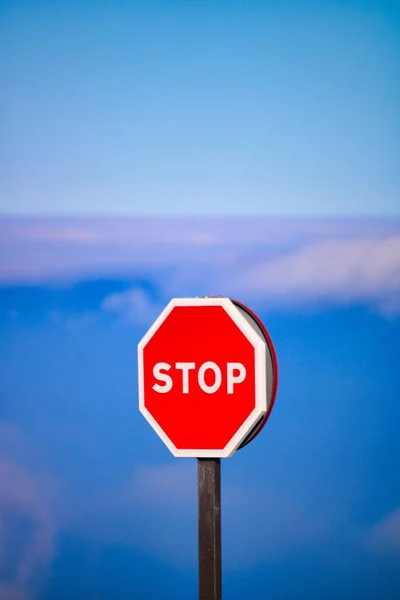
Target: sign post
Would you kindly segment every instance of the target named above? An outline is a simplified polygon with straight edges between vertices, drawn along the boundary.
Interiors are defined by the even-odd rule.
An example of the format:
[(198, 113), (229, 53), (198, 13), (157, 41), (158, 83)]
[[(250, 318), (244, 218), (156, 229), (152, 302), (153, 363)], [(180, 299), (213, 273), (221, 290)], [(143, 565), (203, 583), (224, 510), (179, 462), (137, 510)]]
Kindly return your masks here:
[(221, 487), (220, 458), (214, 459), (198, 459), (198, 534), (199, 590), (199, 600), (221, 600), (222, 595), (221, 588), (222, 573), (221, 568)]
[(260, 319), (245, 305), (229, 298), (209, 296), (205, 298), (183, 298), (171, 300), (138, 345), (139, 409), (175, 457), (195, 457), (198, 464), (198, 503), (199, 515), (198, 530), (199, 552), (199, 600), (221, 600), (221, 488), (220, 459), (228, 457), (254, 439), (265, 425), (273, 406), (277, 389), (277, 359), (271, 339)]

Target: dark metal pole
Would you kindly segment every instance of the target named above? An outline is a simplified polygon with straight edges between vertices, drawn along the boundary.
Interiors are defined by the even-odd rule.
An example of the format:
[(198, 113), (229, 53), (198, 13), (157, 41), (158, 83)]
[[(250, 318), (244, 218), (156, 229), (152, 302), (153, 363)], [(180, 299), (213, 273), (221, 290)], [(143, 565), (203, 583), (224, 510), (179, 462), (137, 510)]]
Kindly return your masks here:
[(198, 536), (199, 558), (199, 600), (221, 600), (222, 596), (221, 587), (221, 484), (220, 459), (204, 459), (198, 458)]

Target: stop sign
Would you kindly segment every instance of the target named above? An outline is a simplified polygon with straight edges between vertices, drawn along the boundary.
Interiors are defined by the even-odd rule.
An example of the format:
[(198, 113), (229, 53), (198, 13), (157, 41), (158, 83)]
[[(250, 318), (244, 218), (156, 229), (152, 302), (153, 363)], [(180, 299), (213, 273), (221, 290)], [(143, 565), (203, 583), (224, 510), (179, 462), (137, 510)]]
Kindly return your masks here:
[(270, 412), (276, 391), (276, 358), (269, 337), (263, 334), (259, 321), (252, 318), (252, 311), (246, 311), (244, 306), (227, 298), (206, 298), (172, 299), (140, 342), (138, 348), (139, 380), (139, 407), (141, 412), (174, 455), (178, 457), (230, 457), (240, 445), (256, 435)]

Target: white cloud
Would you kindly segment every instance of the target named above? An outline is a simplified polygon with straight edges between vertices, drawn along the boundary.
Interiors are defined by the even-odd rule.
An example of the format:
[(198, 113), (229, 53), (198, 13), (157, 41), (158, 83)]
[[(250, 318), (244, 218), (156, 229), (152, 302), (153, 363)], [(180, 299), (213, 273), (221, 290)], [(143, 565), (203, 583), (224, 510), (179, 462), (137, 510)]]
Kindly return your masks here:
[(0, 421), (0, 595), (1, 600), (33, 600), (39, 588), (46, 580), (50, 563), (54, 556), (55, 550), (54, 538), (56, 531), (54, 509), (54, 503), (56, 490), (54, 480), (42, 475), (34, 475), (23, 466), (27, 455), (32, 456), (34, 451), (13, 425)]
[[(54, 530), (51, 515), (51, 510), (43, 483), (38, 481), (17, 463), (4, 456), (0, 456), (0, 563), (5, 577), (0, 579), (0, 599), (5, 600), (32, 600), (35, 596), (36, 586), (40, 580), (39, 573), (43, 574), (54, 554), (54, 545), (53, 540)], [(19, 551), (13, 558), (10, 548), (18, 545)], [(22, 530), (19, 526), (19, 521), (23, 525)]]
[(71, 245), (90, 244), (105, 245), (122, 244), (126, 247), (134, 246), (138, 243), (165, 244), (197, 244), (201, 246), (211, 244), (221, 244), (262, 243), (274, 246), (304, 239), (324, 239), (338, 236), (342, 238), (367, 235), (377, 235), (398, 231), (400, 223), (395, 219), (363, 219), (351, 218), (335, 219), (307, 218), (225, 217), (217, 218), (205, 217), (201, 218), (179, 217), (174, 218), (140, 217), (55, 217), (41, 217), (33, 218), (13, 217), (9, 218), (2, 216), (0, 220), (0, 238), (2, 242), (22, 243), (27, 242), (54, 243), (63, 243)]
[(372, 550), (387, 554), (396, 554), (400, 559), (400, 507), (398, 507), (376, 524), (369, 532), (367, 536), (367, 546)]
[(141, 324), (150, 324), (161, 310), (162, 306), (153, 300), (147, 292), (138, 288), (134, 288), (125, 292), (115, 293), (105, 298), (101, 305), (102, 310), (120, 313), (132, 323)]
[(319, 241), (292, 250), (282, 256), (265, 261), (260, 260), (235, 278), (232, 285), (235, 292), (245, 294), (253, 298), (265, 299), (269, 302), (292, 306), (317, 303), (323, 301), (344, 304), (358, 302), (367, 303), (384, 312), (400, 313), (400, 235), (383, 238), (369, 238)]
[(157, 281), (165, 296), (156, 302), (143, 290), (135, 289), (110, 296), (103, 302), (102, 309), (120, 311), (134, 321), (144, 323), (153, 320), (171, 297), (215, 293), (243, 299), (249, 302), (255, 302), (273, 309), (287, 310), (324, 305), (344, 305), (359, 304), (366, 305), (385, 316), (396, 316), (400, 314), (400, 236), (323, 240), (284, 250), (278, 255), (271, 253), (265, 258), (262, 252), (246, 259), (234, 251), (217, 254), (214, 262), (200, 262), (191, 266), (177, 262), (167, 276), (160, 277)]
[(149, 322), (172, 296), (205, 295), (211, 293), (229, 295), (279, 310), (326, 305), (364, 304), (386, 316), (398, 316), (400, 312), (400, 220), (245, 219), (109, 219), (89, 218), (85, 219), (48, 219), (0, 221), (2, 252), (0, 262), (0, 280), (4, 282), (33, 282), (74, 280), (95, 276), (134, 277), (140, 275), (153, 280), (163, 292), (157, 303), (142, 288), (112, 295), (104, 301), (102, 309), (122, 313), (133, 321)]

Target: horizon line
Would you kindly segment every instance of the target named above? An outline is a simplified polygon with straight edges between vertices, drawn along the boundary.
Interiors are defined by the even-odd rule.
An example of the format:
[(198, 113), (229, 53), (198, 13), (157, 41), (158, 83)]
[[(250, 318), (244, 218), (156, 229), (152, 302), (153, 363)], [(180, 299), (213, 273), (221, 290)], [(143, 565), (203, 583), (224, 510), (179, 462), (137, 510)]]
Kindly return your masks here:
[(181, 220), (185, 219), (208, 220), (252, 220), (256, 219), (271, 220), (323, 220), (327, 221), (360, 220), (400, 220), (400, 214), (364, 214), (360, 213), (338, 214), (294, 214), (290, 215), (286, 214), (268, 214), (262, 213), (240, 214), (204, 213), (206, 214), (187, 213), (173, 214), (163, 213), (155, 214), (110, 212), (60, 213), (0, 213), (0, 220), (10, 220), (27, 219), (31, 220), (48, 219), (91, 219), (95, 218), (100, 220), (107, 219), (156, 220), (154, 219), (167, 220)]

